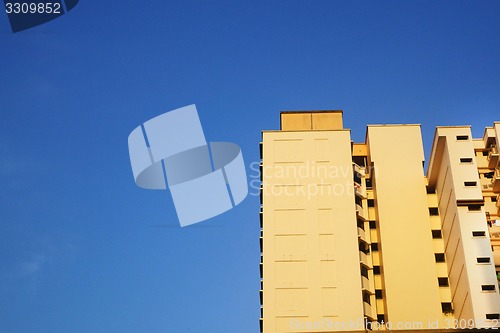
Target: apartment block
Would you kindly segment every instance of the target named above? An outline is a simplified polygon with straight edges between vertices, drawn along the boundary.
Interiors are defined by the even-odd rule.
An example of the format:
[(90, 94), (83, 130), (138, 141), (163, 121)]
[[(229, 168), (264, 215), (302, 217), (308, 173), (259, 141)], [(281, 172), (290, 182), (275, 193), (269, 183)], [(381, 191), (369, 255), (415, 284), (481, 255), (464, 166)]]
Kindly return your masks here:
[(497, 147), (500, 130), (500, 122), (486, 129), (482, 139), (473, 140), (469, 127), (437, 127), (427, 174), (424, 169), (424, 155), (420, 125), (368, 125), (364, 144), (352, 142), (350, 130), (343, 128), (342, 111), (318, 111), (281, 112), (281, 130), (263, 131), (261, 147), (261, 267), (261, 332), (323, 332), (379, 330), (426, 330), (495, 327), (500, 320), (500, 303), (496, 267), (500, 270), (500, 219), (499, 215), (500, 172)]

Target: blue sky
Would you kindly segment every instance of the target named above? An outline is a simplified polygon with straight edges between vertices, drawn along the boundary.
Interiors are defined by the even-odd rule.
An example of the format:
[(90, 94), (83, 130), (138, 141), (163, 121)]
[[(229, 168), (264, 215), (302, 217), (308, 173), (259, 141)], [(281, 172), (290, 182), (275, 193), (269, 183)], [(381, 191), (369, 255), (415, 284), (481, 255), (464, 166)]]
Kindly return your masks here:
[(71, 12), (51, 22), (20, 33), (11, 34), (6, 14), (0, 13), (0, 283), (0, 332), (98, 333), (123, 332), (258, 332), (259, 302), (259, 199), (250, 195), (240, 206), (222, 215), (191, 227), (180, 229), (169, 192), (140, 190), (134, 183), (128, 157), (127, 136), (135, 127), (160, 113), (195, 103), (209, 141), (228, 141), (240, 144), (247, 166), (259, 159), (258, 146), (262, 129), (278, 129), (280, 110), (344, 109), (344, 123), (356, 141), (364, 141), (366, 124), (389, 123), (421, 123), (427, 157), (435, 126), (472, 124), (475, 137), (500, 117), (500, 1), (166, 1), (102, 3), (82, 0)]

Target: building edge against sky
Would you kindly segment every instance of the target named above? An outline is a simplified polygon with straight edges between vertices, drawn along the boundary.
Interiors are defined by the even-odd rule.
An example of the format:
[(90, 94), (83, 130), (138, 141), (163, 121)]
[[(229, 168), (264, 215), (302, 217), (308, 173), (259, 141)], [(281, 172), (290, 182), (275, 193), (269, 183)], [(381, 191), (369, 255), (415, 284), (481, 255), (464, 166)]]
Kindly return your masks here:
[(498, 150), (500, 123), (486, 129), (482, 139), (473, 139), (469, 127), (437, 127), (427, 175), (423, 167), (424, 156), (420, 125), (368, 125), (365, 143), (351, 142), (350, 130), (343, 128), (342, 111), (281, 112), (281, 130), (263, 131), (261, 147), (261, 203), (261, 331), (266, 333), (277, 332), (305, 332), (385, 330), (454, 328), (454, 323), (467, 323), (465, 328), (498, 327), (500, 307), (496, 267), (500, 270), (500, 221), (499, 215), (500, 173)]

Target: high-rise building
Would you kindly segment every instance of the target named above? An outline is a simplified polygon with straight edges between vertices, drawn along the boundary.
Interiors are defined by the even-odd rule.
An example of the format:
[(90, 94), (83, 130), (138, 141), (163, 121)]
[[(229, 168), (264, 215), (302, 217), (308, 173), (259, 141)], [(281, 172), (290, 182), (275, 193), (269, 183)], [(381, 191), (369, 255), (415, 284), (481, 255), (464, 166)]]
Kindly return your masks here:
[(263, 132), (261, 147), (262, 160), (261, 217), (261, 331), (265, 333), (430, 329), (499, 327), (500, 318), (500, 297), (495, 263), (500, 268), (500, 222), (499, 211), (500, 175), (499, 156), (496, 149), (500, 138), (500, 122), (485, 130), (483, 139), (472, 139), (470, 127), (437, 127), (427, 173), (424, 169), (424, 155), (420, 125), (368, 125), (365, 143), (353, 143), (349, 130), (343, 128), (342, 111), (307, 111), (302, 112), (281, 112), (281, 130)]

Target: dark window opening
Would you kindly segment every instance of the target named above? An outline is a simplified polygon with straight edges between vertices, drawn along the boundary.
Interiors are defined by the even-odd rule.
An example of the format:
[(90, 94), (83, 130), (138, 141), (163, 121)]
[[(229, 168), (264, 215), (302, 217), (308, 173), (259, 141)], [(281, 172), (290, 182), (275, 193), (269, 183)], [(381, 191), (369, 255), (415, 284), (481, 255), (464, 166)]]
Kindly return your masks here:
[(367, 200), (368, 202), (368, 207), (374, 207), (374, 199), (369, 199)]
[(361, 176), (356, 172), (354, 172), (354, 181), (359, 184), (361, 184)]
[(443, 253), (435, 253), (435, 260), (437, 263), (444, 262), (445, 262), (445, 254)]
[(440, 239), (442, 238), (442, 234), (441, 230), (432, 230), (432, 238), (435, 239)]
[(475, 237), (481, 237), (485, 236), (485, 231), (472, 231), (472, 236)]
[(383, 298), (382, 294), (382, 290), (378, 289), (376, 289), (375, 292), (376, 299), (381, 299)]
[(363, 301), (368, 304), (371, 305), (370, 300), (370, 295), (367, 293), (363, 292)]
[(496, 290), (495, 285), (482, 285), (481, 287), (482, 291), (494, 291)]
[(363, 230), (364, 230), (364, 222), (360, 219), (358, 217), (357, 222), (357, 226)]
[(489, 265), (490, 261), (490, 258), (488, 257), (477, 257), (476, 259), (477, 263), (488, 263)]
[(372, 243), (371, 246), (372, 251), (379, 251), (378, 243)]
[(475, 181), (465, 181), (464, 184), (464, 186), (469, 187), (473, 186), (477, 186), (477, 182)]
[(359, 251), (360, 251), (366, 254), (369, 254), (370, 252), (368, 245), (367, 245), (364, 243), (360, 243), (359, 246)]
[(438, 283), (440, 287), (448, 287), (449, 285), (448, 278), (444, 277), (439, 277), (438, 279)]
[(493, 320), (498, 319), (496, 320), (500, 319), (500, 315), (499, 313), (496, 313), (492, 314), (486, 314), (486, 319), (489, 320)]
[(484, 150), (486, 151), (482, 151), (482, 155), (484, 156), (488, 156), (489, 155), (488, 151)]
[(260, 304), (263, 305), (263, 291), (261, 291), (259, 292), (260, 296)]
[(382, 323), (385, 322), (385, 315), (383, 314), (377, 314), (377, 321), (378, 323)]
[(367, 278), (368, 278), (368, 269), (366, 267), (362, 266), (361, 269), (361, 275)]
[(469, 137), (468, 135), (457, 135), (456, 138), (456, 140), (462, 141), (466, 141), (470, 138)]
[(362, 199), (357, 196), (355, 196), (355, 200), (356, 204), (362, 206)]
[(468, 210), (471, 211), (481, 211), (481, 205), (468, 205)]
[(376, 221), (369, 221), (370, 230), (371, 229), (376, 229)]
[(373, 266), (373, 271), (374, 275), (380, 275), (381, 273), (380, 266)]
[(430, 216), (439, 216), (439, 211), (437, 207), (431, 207), (430, 206), (429, 211)]
[(263, 278), (263, 264), (262, 263), (258, 266), (260, 266), (260, 277)]
[(463, 163), (472, 163), (473, 161), (473, 159), (471, 158), (460, 158), (460, 162)]
[(368, 188), (372, 188), (372, 180), (370, 179), (366, 179), (366, 187)]
[(261, 212), (259, 213), (260, 217), (260, 227), (262, 230), (263, 226), (263, 213)]
[(494, 172), (489, 172), (484, 174), (484, 178), (491, 179), (493, 178), (494, 174)]
[(435, 188), (429, 187), (427, 187), (426, 190), (427, 190), (427, 194), (435, 194), (436, 192)]
[(453, 312), (452, 303), (448, 302), (443, 302), (442, 304), (441, 302), (442, 312), (445, 313), (451, 313)]
[(497, 197), (491, 197), (491, 202), (497, 202)]

